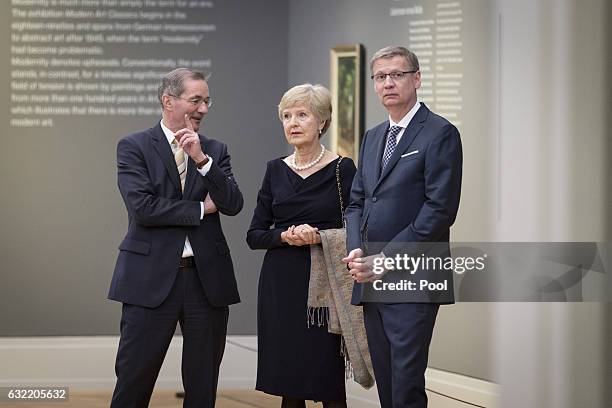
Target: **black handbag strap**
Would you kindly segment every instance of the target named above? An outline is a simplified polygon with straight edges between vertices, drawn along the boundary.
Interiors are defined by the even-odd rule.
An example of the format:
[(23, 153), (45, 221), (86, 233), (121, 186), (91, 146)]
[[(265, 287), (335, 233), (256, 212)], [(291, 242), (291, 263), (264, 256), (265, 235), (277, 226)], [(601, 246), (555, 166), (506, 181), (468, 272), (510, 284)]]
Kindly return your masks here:
[(344, 217), (344, 211), (345, 209), (343, 200), (342, 195), (342, 189), (340, 179), (340, 165), (343, 158), (341, 155), (336, 165), (336, 178), (339, 197), (340, 209), (341, 217), (343, 224), (344, 228), (346, 228), (346, 221)]

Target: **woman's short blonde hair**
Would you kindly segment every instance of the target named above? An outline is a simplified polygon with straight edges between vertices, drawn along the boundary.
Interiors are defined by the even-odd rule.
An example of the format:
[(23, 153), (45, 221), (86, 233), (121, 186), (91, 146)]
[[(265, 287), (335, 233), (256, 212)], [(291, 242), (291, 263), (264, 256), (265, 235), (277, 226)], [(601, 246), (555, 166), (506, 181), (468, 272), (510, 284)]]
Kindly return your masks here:
[(320, 84), (313, 85), (308, 83), (292, 87), (284, 93), (278, 106), (279, 119), (282, 121), (282, 111), (290, 107), (298, 105), (304, 105), (316, 116), (318, 121), (325, 121), (321, 134), (325, 133), (330, 126), (332, 109), (331, 100), (331, 95), (329, 90)]

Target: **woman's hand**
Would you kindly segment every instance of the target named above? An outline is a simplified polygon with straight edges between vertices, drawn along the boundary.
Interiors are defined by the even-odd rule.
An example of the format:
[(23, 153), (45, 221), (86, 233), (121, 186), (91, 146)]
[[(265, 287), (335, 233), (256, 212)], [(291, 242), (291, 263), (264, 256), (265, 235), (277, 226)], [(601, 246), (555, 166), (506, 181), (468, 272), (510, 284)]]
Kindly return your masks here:
[(303, 225), (289, 227), (287, 230), (281, 233), (281, 240), (289, 244), (289, 245), (300, 246), (320, 243), (321, 241), (317, 228), (309, 226), (308, 224), (301, 224)]
[(300, 238), (295, 232), (295, 226), (293, 225), (286, 230), (281, 233), (281, 238), (282, 242), (288, 243), (289, 245), (296, 246), (300, 246), (307, 245), (307, 243)]
[(320, 236), (318, 233), (318, 228), (311, 226), (307, 224), (302, 224), (295, 227), (294, 232), (302, 240), (308, 244), (317, 244), (321, 242)]

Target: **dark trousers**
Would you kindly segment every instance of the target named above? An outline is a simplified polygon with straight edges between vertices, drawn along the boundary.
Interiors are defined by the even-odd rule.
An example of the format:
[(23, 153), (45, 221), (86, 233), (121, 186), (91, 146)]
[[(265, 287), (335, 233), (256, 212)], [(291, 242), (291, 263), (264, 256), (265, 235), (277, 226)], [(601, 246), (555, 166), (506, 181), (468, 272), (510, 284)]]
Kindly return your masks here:
[(427, 408), (427, 397), (425, 391), (425, 372), (427, 365), (429, 348), (439, 305), (422, 303), (401, 303), (395, 304), (373, 303), (363, 303), (364, 319), (381, 408)]
[(171, 292), (161, 305), (153, 309), (123, 303), (121, 322), (121, 335), (115, 367), (117, 381), (111, 404), (111, 408), (140, 408), (147, 407), (160, 369), (178, 322), (181, 327), (183, 338), (182, 363), (182, 379), (185, 392), (184, 407), (214, 407), (215, 403), (219, 368), (224, 351), (228, 317), (228, 307), (214, 307), (209, 304), (205, 296), (195, 268), (181, 268), (178, 273)]

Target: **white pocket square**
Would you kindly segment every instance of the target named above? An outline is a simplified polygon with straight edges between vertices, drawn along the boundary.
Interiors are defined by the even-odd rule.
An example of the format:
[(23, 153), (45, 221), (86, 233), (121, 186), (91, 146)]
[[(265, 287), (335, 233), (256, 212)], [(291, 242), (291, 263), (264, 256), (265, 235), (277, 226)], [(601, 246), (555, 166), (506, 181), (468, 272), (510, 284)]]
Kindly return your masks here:
[(401, 154), (401, 158), (402, 158), (416, 154), (420, 151), (418, 150), (414, 150), (414, 151), (406, 153), (402, 155)]

